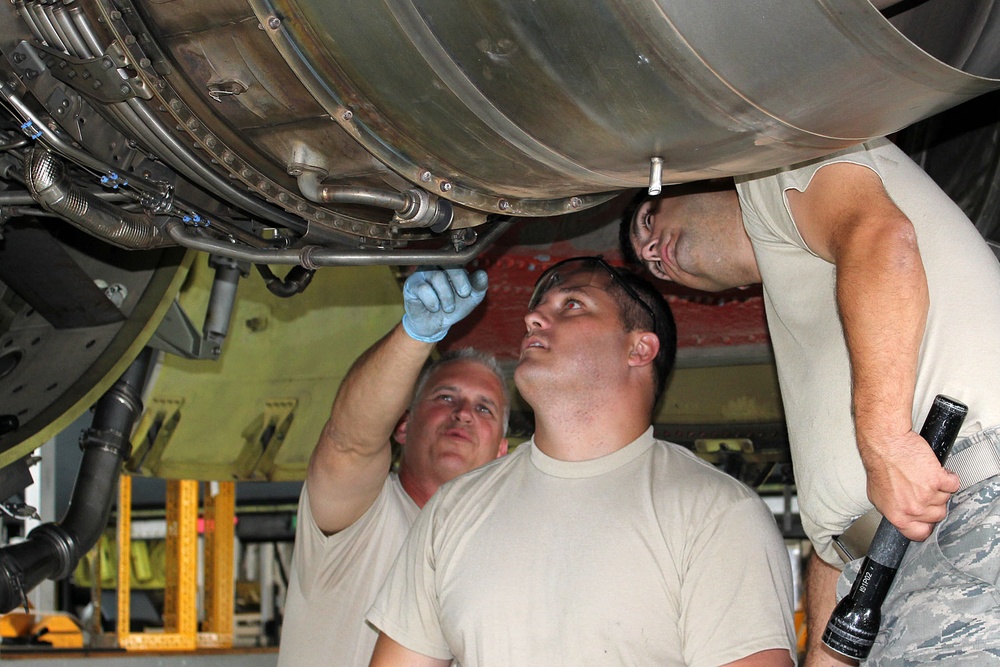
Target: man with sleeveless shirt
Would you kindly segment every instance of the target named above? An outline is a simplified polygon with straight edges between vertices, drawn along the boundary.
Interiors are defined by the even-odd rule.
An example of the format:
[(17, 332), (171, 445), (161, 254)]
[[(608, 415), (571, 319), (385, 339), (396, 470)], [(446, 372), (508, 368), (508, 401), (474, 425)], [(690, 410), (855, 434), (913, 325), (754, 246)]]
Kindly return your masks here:
[[(502, 373), (492, 357), (468, 349), (448, 354), (427, 366), (434, 344), (483, 300), (487, 285), (486, 274), (480, 270), (471, 276), (459, 269), (417, 271), (406, 280), (403, 292), (405, 311), (402, 322), (364, 353), (353, 365), (340, 387), (310, 462), (299, 504), (297, 530), (278, 661), (282, 667), (318, 666), (361, 667), (368, 664), (377, 634), (363, 619), (419, 510), (443, 482), (507, 453), (505, 434), (510, 404)], [(390, 472), (390, 435), (402, 445), (398, 474)]]
[[(1000, 514), (1000, 433), (1000, 354), (995, 337), (1000, 328), (1000, 264), (966, 216), (911, 159), (886, 139), (877, 139), (818, 160), (725, 183), (668, 187), (662, 197), (648, 198), (622, 222), (622, 246), (655, 276), (700, 289), (719, 290), (761, 282), (788, 427), (802, 522), (815, 548), (807, 573), (808, 666), (852, 664), (821, 645), (820, 637), (836, 602), (835, 586), (844, 563), (835, 541), (874, 506), (912, 541), (882, 611), (882, 627), (866, 665), (1000, 665), (1000, 618), (997, 585), (1000, 555), (996, 537)], [(960, 400), (970, 409), (947, 465), (959, 474), (942, 467), (916, 431), (938, 393)], [(840, 581), (840, 595), (850, 589), (847, 575)]]
[(756, 493), (678, 446), (654, 439), (650, 419), (674, 359), (676, 336), (667, 301), (647, 283), (596, 258), (575, 258), (549, 268), (539, 279), (530, 303), (515, 383), (535, 414), (535, 435), (514, 453), (444, 485), (419, 516), (368, 617), (381, 631), (371, 666), (444, 667), (454, 659), (465, 667), (656, 665), (788, 667), (793, 664), (794, 639), (789, 558), (773, 517)]

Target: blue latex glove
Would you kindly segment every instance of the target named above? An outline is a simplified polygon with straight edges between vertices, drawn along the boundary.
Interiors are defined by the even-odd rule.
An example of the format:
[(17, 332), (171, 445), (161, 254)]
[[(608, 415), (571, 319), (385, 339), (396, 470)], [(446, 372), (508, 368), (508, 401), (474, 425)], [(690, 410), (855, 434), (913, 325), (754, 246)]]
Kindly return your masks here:
[(470, 277), (464, 268), (441, 269), (426, 267), (413, 273), (404, 283), (403, 296), (405, 313), (402, 319), (402, 325), (409, 336), (422, 342), (433, 343), (443, 339), (451, 326), (469, 314), (485, 297), (488, 281), (485, 271), (479, 269)]

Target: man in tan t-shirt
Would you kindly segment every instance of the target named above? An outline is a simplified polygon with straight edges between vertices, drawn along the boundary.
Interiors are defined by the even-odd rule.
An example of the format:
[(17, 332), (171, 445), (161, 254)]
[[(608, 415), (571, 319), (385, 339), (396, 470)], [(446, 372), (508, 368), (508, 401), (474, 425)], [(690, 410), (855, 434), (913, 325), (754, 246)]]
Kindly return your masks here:
[[(493, 357), (467, 349), (450, 353), (425, 368), (435, 342), (482, 301), (486, 290), (486, 274), (480, 270), (471, 276), (459, 269), (417, 271), (406, 280), (403, 292), (405, 312), (403, 320), (356, 361), (341, 384), (327, 422), (312, 455), (300, 500), (295, 546), (278, 660), (282, 667), (320, 666), (357, 667), (367, 666), (377, 634), (363, 619), (416, 515), (442, 483), (507, 453), (505, 434), (510, 403), (502, 374)], [(402, 445), (398, 473), (390, 473), (390, 435)]]
[[(710, 292), (762, 282), (768, 325), (781, 387), (803, 527), (815, 547), (807, 572), (806, 589), (809, 643), (805, 667), (847, 663), (819, 641), (836, 602), (836, 585), (846, 553), (838, 542), (853, 521), (876, 506), (912, 543), (882, 607), (882, 625), (865, 665), (995, 664), (1000, 635), (996, 588), (1000, 551), (995, 548), (995, 518), (1000, 510), (1000, 362), (995, 339), (1000, 326), (1000, 266), (973, 224), (918, 165), (888, 140), (879, 138), (816, 160), (729, 181), (666, 188), (662, 196), (645, 200), (622, 224), (622, 247), (658, 277)], [(946, 467), (942, 467), (917, 431), (937, 393), (964, 402), (970, 408)], [(855, 548), (854, 565), (865, 550)]]
[(419, 515), (367, 618), (381, 631), (371, 662), (372, 667), (445, 667), (453, 659), (464, 667), (656, 665), (660, 667), (791, 667), (795, 645), (789, 557), (772, 515), (756, 493), (679, 446), (655, 439), (649, 421), (674, 359), (677, 334), (665, 299), (645, 281), (607, 265), (600, 258), (577, 258), (552, 266), (540, 277), (531, 300), (515, 383), (535, 412), (535, 437), (513, 453), (443, 485)]

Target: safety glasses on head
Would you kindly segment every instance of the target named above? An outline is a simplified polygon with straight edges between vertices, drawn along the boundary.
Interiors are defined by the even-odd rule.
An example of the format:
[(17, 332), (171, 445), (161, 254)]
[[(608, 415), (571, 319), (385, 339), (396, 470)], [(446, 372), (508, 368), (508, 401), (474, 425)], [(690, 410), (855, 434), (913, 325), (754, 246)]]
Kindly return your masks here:
[(571, 277), (576, 277), (580, 274), (589, 274), (588, 281), (575, 286), (593, 286), (605, 291), (612, 283), (616, 284), (650, 316), (651, 330), (656, 330), (657, 318), (653, 310), (640, 296), (637, 291), (621, 278), (617, 270), (599, 256), (572, 258), (558, 262), (547, 269), (537, 281), (528, 304), (528, 310), (533, 311), (542, 300), (545, 294), (554, 287), (568, 282)]

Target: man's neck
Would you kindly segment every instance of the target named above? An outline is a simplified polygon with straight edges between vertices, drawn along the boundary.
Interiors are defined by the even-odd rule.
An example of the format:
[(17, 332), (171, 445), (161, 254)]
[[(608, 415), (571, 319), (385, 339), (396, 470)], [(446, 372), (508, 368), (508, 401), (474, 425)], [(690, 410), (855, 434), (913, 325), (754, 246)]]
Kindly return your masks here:
[(403, 466), (398, 473), (400, 482), (404, 490), (411, 498), (418, 507), (422, 509), (436, 491), (438, 486), (426, 481), (422, 484), (417, 481), (411, 473)]
[(534, 443), (543, 453), (552, 458), (565, 461), (580, 461), (596, 459), (614, 453), (630, 444), (649, 428), (649, 417), (639, 418), (608, 412), (602, 415), (557, 413), (553, 415), (535, 413)]

